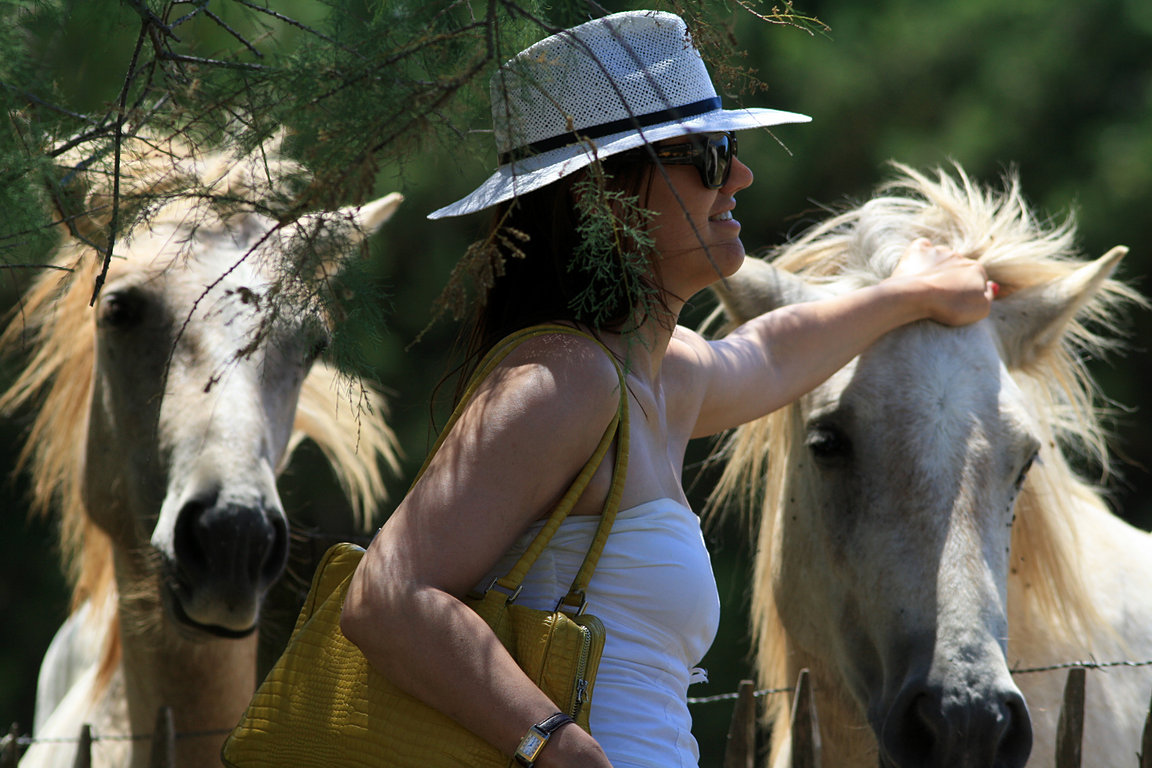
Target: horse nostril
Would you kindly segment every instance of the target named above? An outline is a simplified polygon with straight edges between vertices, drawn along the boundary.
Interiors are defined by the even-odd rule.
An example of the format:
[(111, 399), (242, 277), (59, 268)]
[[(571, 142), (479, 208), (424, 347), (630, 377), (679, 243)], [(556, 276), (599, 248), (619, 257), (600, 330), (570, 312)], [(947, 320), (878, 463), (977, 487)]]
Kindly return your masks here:
[(188, 502), (182, 507), (177, 516), (173, 534), (173, 549), (176, 560), (182, 568), (197, 573), (206, 572), (210, 567), (209, 558), (198, 529), (204, 512), (215, 505), (215, 497), (198, 498)]
[(1018, 692), (1013, 691), (1006, 696), (1002, 705), (1003, 717), (1003, 727), (1001, 733), (996, 765), (1014, 768), (1025, 765), (1031, 751), (1033, 739), (1030, 717), (1025, 701)]
[(287, 562), (289, 547), (288, 527), (285, 518), (281, 515), (274, 512), (268, 512), (268, 522), (271, 528), (271, 541), (260, 564), (259, 571), (257, 578), (260, 583), (266, 586), (271, 584), (279, 578)]
[(903, 768), (907, 766), (929, 766), (932, 755), (937, 751), (937, 746), (947, 734), (947, 726), (938, 698), (930, 695), (925, 691), (911, 691), (903, 696), (904, 701), (896, 706), (885, 723), (881, 741), (893, 768)]

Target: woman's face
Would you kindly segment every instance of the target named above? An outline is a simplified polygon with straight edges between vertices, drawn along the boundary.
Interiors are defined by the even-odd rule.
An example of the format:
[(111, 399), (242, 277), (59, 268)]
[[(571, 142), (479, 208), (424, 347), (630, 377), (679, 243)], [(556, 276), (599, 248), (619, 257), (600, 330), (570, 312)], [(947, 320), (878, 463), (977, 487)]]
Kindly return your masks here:
[[(734, 156), (728, 180), (718, 190), (705, 187), (696, 168), (690, 165), (652, 165), (647, 199), (643, 206), (655, 213), (650, 232), (653, 239), (660, 283), (671, 300), (684, 300), (721, 278), (733, 274), (743, 261), (745, 250), (739, 237), (741, 225), (733, 215), (736, 193), (752, 184), (753, 175), (750, 169)], [(673, 138), (657, 145), (684, 143), (684, 138)]]

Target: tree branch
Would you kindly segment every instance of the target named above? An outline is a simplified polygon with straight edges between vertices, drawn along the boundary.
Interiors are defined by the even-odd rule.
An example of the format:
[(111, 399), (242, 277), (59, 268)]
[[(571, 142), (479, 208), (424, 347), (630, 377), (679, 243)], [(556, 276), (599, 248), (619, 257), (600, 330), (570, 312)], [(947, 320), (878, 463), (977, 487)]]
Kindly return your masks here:
[[(121, 155), (127, 98), (135, 75), (138, 58), (152, 23), (146, 18), (142, 23), (118, 102), (118, 112), (114, 127), (114, 149), (112, 211), (109, 226), (108, 240), (101, 269), (94, 282), (93, 292), (89, 303), (90, 307), (95, 304), (108, 273), (116, 240), (120, 209), (120, 188)], [(154, 18), (149, 10), (149, 16)]]

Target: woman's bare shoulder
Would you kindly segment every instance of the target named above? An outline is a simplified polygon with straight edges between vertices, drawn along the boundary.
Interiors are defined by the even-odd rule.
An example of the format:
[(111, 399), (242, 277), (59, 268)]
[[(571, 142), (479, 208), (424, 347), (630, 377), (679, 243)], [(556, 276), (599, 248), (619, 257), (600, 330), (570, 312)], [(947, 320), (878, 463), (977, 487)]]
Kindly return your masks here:
[(712, 343), (698, 332), (682, 326), (677, 326), (674, 330), (664, 361), (665, 378), (680, 386), (691, 387), (699, 384), (702, 376), (707, 376), (710, 368), (715, 362), (715, 351)]
[(499, 390), (541, 405), (549, 401), (582, 412), (612, 412), (619, 399), (619, 375), (613, 360), (602, 346), (589, 337), (557, 333), (534, 337), (523, 342), (502, 361), (480, 388), (481, 392)]
[(671, 352), (700, 354), (706, 352), (710, 347), (710, 341), (699, 332), (678, 324), (673, 330), (672, 339), (669, 350)]

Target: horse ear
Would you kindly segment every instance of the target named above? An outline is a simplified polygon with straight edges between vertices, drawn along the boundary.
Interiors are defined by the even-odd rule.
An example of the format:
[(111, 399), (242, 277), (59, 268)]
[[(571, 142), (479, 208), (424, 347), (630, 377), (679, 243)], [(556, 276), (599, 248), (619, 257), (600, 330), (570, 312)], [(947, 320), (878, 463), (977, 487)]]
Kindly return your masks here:
[(360, 237), (354, 241), (359, 242), (375, 233), (386, 222), (390, 219), (404, 199), (401, 193), (395, 192), (360, 206), (351, 206), (340, 209), (340, 213), (344, 215), (353, 222)]
[(822, 293), (795, 275), (775, 267), (760, 259), (746, 258), (738, 271), (731, 276), (723, 279), (711, 286), (728, 318), (738, 323), (746, 321), (758, 315), (786, 305), (814, 300), (824, 297)]
[[(297, 219), (293, 225), (296, 232), (302, 234), (312, 242), (313, 254), (319, 258), (317, 273), (337, 273), (348, 258), (351, 249), (362, 243), (389, 220), (404, 199), (400, 193), (394, 192), (378, 199), (358, 206), (346, 206), (333, 211), (325, 211), (306, 214)], [(326, 247), (322, 234), (336, 226), (341, 234), (334, 242), (337, 247)]]
[(1127, 247), (1117, 245), (1100, 258), (1053, 282), (1024, 289), (992, 303), (991, 317), (998, 334), (1005, 363), (1011, 368), (1024, 367), (1040, 357), (1053, 345), (1059, 343), (1067, 325), (1079, 311), (1103, 286), (1128, 251)]

